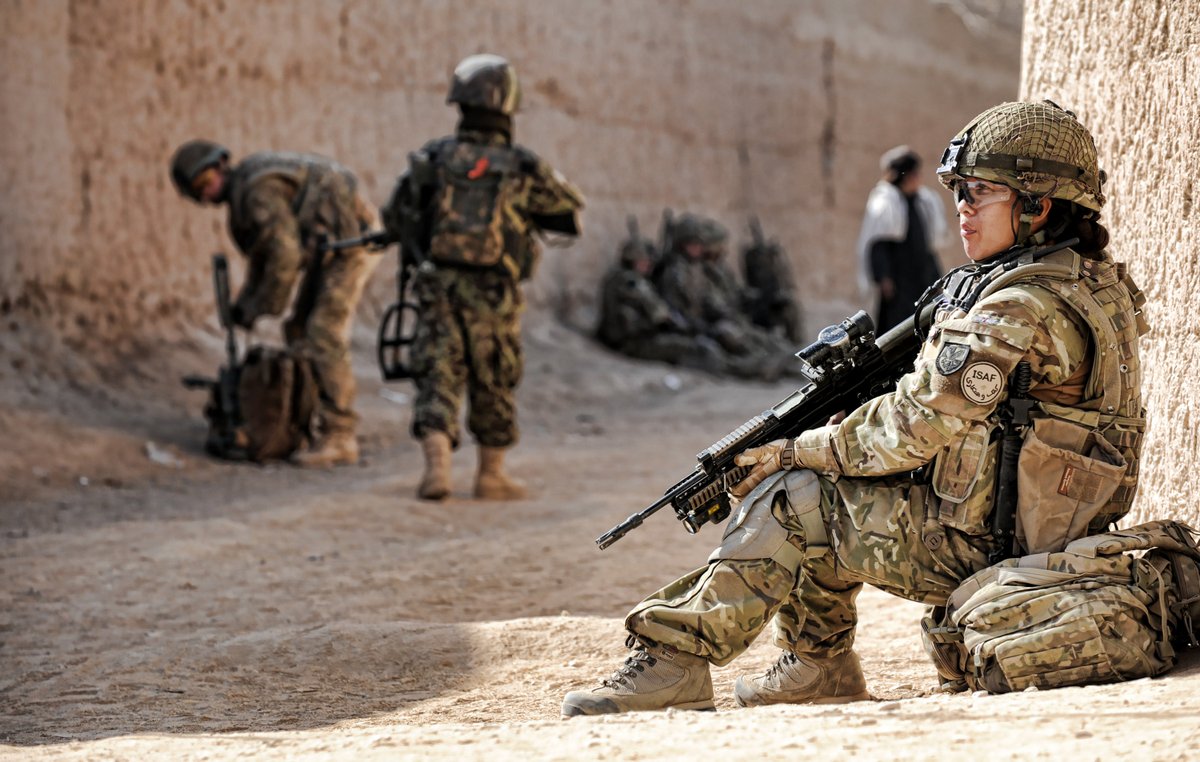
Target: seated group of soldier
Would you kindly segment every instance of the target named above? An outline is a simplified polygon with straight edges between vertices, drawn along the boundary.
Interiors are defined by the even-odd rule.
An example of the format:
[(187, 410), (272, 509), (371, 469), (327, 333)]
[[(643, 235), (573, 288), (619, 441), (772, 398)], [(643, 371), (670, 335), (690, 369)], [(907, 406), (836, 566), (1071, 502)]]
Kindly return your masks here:
[(765, 241), (753, 223), (754, 241), (742, 250), (746, 284), (742, 286), (724, 260), (729, 236), (725, 227), (715, 220), (689, 213), (664, 223), (664, 243), (659, 247), (632, 228), (630, 237), (620, 245), (618, 259), (602, 281), (597, 337), (606, 347), (631, 357), (701, 369), (715, 374), (771, 381), (796, 371), (794, 353), (802, 343), (799, 307), (783, 250), (775, 241)]

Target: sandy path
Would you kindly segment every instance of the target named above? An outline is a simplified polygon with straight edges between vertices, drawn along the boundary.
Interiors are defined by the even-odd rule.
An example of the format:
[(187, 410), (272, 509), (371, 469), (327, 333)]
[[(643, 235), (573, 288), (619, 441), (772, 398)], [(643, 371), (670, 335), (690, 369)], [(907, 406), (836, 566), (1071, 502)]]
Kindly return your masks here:
[[(1193, 705), (1200, 674), (1195, 657), (1167, 678), (1121, 685), (1002, 696), (940, 696), (915, 632), (921, 607), (868, 590), (861, 598), (860, 652), (875, 701), (842, 707), (734, 709), (729, 692), (738, 673), (762, 669), (776, 654), (767, 636), (737, 663), (714, 673), (720, 711), (559, 721), (561, 694), (607, 674), (623, 657), (620, 617), (636, 599), (703, 560), (718, 534), (689, 537), (669, 515), (661, 515), (609, 550), (595, 551), (593, 538), (683, 474), (693, 453), (784, 394), (787, 386), (737, 385), (679, 373), (680, 391), (663, 386), (664, 371), (594, 354), (573, 335), (545, 326), (533, 332), (523, 411), (525, 440), (513, 456), (513, 469), (536, 487), (537, 499), (506, 505), (467, 501), (473, 452), (455, 455), (456, 499), (434, 506), (411, 498), (419, 472), (418, 451), (404, 435), (408, 409), (385, 399), (364, 366), (362, 393), (368, 464), (325, 474), (209, 463), (195, 451), (196, 422), (169, 423), (164, 413), (92, 424), (87, 437), (70, 438), (67, 424), (47, 428), (72, 455), (70, 467), (91, 472), (87, 488), (69, 482), (65, 465), (52, 462), (0, 504), (0, 594), (0, 757), (27, 759), (228, 758), (245, 754), (264, 759), (659, 758), (703, 754), (739, 759), (810, 753), (878, 759), (910, 759), (943, 744), (976, 758), (1036, 757), (1174, 759), (1193, 756), (1200, 736)], [(172, 471), (130, 457), (149, 431), (175, 450), (184, 467)], [(33, 436), (29, 452), (54, 450)]]

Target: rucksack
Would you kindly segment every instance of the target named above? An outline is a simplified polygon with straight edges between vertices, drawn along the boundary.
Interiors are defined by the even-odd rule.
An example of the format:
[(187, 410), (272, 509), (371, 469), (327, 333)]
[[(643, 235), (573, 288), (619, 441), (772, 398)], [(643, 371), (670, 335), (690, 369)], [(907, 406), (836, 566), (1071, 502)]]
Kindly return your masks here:
[(942, 609), (937, 609), (923, 621), (923, 636), (944, 683), (952, 688), (982, 690), (995, 693), (1129, 680), (1160, 675), (1174, 665), (1177, 649), (1196, 645), (1196, 631), (1200, 629), (1200, 557), (1196, 531), (1177, 521), (1156, 521), (1127, 529), (1082, 538), (1067, 545), (1064, 550), (1009, 559), (981, 571), (963, 581)]
[[(205, 448), (212, 456), (233, 460), (262, 461), (287, 458), (311, 438), (313, 418), (317, 404), (318, 391), (311, 364), (301, 356), (288, 350), (255, 345), (249, 349), (241, 362), (231, 370), (222, 367), (220, 380), (210, 383), (210, 395), (204, 411), (209, 427)], [(229, 387), (223, 392), (221, 383)]]
[[(439, 153), (435, 161), (436, 184), (430, 206), (433, 213), (428, 254), (435, 263), (459, 266), (490, 267), (501, 263), (519, 241), (508, 234), (512, 221), (504, 219), (515, 206), (515, 200), (522, 187), (521, 158), (516, 149), (508, 146), (492, 146), (463, 142), (456, 142)], [(517, 275), (521, 265), (515, 262), (505, 262)]]

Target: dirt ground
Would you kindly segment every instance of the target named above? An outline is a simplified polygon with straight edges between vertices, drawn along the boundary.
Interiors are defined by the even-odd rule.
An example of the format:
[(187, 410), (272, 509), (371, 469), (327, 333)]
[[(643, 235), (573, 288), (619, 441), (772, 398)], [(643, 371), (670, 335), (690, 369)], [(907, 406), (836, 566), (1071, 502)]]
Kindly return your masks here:
[(777, 654), (768, 636), (714, 678), (719, 710), (559, 720), (561, 695), (610, 673), (624, 657), (621, 616), (638, 598), (703, 561), (719, 534), (712, 527), (692, 538), (665, 512), (605, 552), (592, 540), (691, 469), (693, 454), (784, 395), (789, 387), (731, 382), (618, 359), (547, 320), (527, 328), (528, 372), (522, 390), (523, 441), (512, 457), (513, 470), (534, 487), (535, 500), (493, 504), (468, 500), (474, 451), (469, 446), (454, 456), (455, 498), (440, 505), (418, 502), (419, 450), (407, 435), (409, 387), (379, 384), (366, 347), (359, 353), (365, 463), (324, 473), (213, 462), (201, 453), (200, 396), (175, 387), (175, 375), (207, 368), (195, 349), (220, 346), (215, 336), (160, 350), (101, 393), (53, 374), (18, 384), (8, 377), (0, 397), (0, 594), (0, 759), (612, 759), (797, 757), (899, 759), (949, 752), (967, 759), (1179, 759), (1200, 757), (1194, 697), (1200, 689), (1200, 659), (1191, 653), (1170, 676), (1125, 684), (998, 696), (940, 694), (916, 632), (921, 607), (869, 590), (862, 595), (859, 648), (874, 701), (842, 706), (735, 709), (730, 692), (738, 673), (763, 670)]

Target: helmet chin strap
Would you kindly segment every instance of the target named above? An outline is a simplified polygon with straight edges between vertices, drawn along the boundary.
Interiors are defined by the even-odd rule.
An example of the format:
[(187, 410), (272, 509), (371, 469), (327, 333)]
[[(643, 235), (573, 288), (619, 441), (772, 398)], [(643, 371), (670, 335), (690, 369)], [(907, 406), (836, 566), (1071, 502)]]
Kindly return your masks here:
[(1022, 207), (1018, 226), (1015, 232), (1015, 246), (1024, 246), (1030, 244), (1040, 245), (1045, 239), (1044, 230), (1034, 235), (1031, 240), (1031, 230), (1034, 219), (1041, 211), (1041, 199), (1030, 196), (1021, 195), (1020, 199)]

